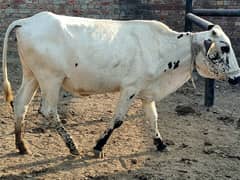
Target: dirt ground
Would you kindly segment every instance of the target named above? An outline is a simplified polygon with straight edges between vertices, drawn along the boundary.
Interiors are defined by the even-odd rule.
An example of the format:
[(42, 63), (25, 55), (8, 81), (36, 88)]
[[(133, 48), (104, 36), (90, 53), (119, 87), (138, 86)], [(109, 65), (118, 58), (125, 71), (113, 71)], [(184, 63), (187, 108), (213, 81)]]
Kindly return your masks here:
[[(26, 131), (25, 136), (33, 155), (19, 155), (15, 148), (13, 115), (10, 108), (4, 101), (1, 92), (0, 101), (0, 179), (9, 180), (34, 179), (96, 179), (138, 180), (185, 179), (228, 179), (235, 180), (240, 179), (240, 114), (239, 110), (240, 102), (240, 86), (233, 87), (224, 82), (216, 82), (216, 102), (213, 108), (208, 109), (203, 106), (204, 80), (198, 77), (196, 81), (197, 89), (194, 89), (190, 82), (173, 94), (157, 103), (159, 118), (159, 129), (168, 145), (168, 152), (159, 153), (155, 150), (149, 130), (149, 123), (144, 120), (140, 101), (136, 100), (129, 111), (126, 121), (121, 128), (115, 131), (105, 148), (105, 157), (101, 159), (92, 157), (92, 149), (96, 141), (107, 127), (113, 114), (119, 93), (92, 96), (77, 98), (63, 94), (59, 105), (59, 112), (62, 122), (74, 138), (80, 152), (81, 156), (74, 157), (70, 155), (68, 150), (61, 139), (54, 130), (45, 126), (47, 122), (38, 112), (40, 97), (38, 92), (31, 105), (26, 117)], [(9, 76), (16, 92), (21, 82), (21, 68), (18, 62), (14, 60), (9, 65)]]

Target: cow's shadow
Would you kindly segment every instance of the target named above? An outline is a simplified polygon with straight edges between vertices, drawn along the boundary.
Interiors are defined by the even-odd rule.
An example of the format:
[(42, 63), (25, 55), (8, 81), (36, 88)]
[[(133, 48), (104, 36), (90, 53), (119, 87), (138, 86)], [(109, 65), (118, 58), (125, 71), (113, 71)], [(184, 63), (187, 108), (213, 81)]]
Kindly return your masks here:
[[(13, 170), (23, 170), (24, 172), (25, 173), (20, 173), (16, 175), (11, 174), (2, 176), (1, 175), (0, 179), (23, 179), (26, 177), (40, 177), (49, 174), (53, 174), (58, 172), (61, 171), (61, 172), (66, 171), (71, 171), (78, 168), (86, 168), (92, 165), (98, 165), (96, 164), (106, 163), (106, 162), (111, 164), (114, 161), (119, 160), (122, 164), (122, 160), (127, 159), (134, 158), (138, 158), (144, 156), (154, 156), (159, 157), (160, 153), (154, 150), (147, 150), (149, 151), (145, 151), (133, 154), (122, 156), (108, 158), (106, 157), (102, 159), (100, 159), (92, 155), (87, 154), (82, 157), (78, 157), (70, 155), (63, 156), (59, 156), (51, 159), (42, 160), (34, 162), (28, 163), (24, 163), (13, 166), (6, 167), (5, 169), (6, 171)], [(9, 156), (13, 157), (20, 156), (16, 153), (11, 153), (4, 156)], [(44, 167), (40, 167), (47, 164), (55, 164), (52, 166)], [(26, 168), (31, 168), (30, 172), (26, 173)], [(114, 176), (117, 175), (116, 173)], [(125, 168), (127, 167), (122, 167)]]
[(17, 152), (12, 152), (5, 154), (1, 156), (0, 155), (0, 159), (9, 158), (14, 158), (19, 156), (19, 153)]

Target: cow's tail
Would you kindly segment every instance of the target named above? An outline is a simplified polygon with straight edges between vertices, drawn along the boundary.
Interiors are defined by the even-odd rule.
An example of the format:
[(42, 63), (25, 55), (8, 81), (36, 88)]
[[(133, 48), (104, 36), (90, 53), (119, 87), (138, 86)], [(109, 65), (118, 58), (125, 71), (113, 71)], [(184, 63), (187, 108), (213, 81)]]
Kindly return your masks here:
[(2, 61), (3, 80), (3, 88), (4, 92), (5, 100), (13, 106), (13, 95), (11, 85), (8, 79), (7, 66), (7, 56), (8, 42), (8, 38), (10, 34), (15, 28), (20, 27), (24, 24), (25, 19), (20, 19), (15, 21), (10, 24), (5, 34), (4, 42), (3, 46)]

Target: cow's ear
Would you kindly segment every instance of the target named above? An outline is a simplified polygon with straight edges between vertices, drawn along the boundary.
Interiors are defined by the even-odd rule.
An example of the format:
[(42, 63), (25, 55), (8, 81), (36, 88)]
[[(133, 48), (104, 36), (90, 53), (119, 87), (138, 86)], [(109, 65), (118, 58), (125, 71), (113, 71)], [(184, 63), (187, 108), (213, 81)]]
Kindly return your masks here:
[(207, 55), (208, 53), (208, 52), (213, 43), (212, 40), (209, 39), (204, 41), (204, 45), (206, 52)]
[(221, 30), (222, 30), (220, 26), (218, 25), (209, 25), (208, 29), (209, 27), (210, 29), (208, 30), (211, 30), (212, 36), (217, 36), (221, 34)]

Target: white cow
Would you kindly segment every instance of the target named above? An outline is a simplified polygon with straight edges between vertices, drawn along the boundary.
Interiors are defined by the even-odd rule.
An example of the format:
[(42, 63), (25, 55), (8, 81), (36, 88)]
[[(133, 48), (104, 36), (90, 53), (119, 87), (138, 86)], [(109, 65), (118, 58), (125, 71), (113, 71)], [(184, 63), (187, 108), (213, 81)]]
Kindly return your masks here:
[[(211, 30), (197, 33), (181, 33), (174, 31), (159, 21), (143, 21), (139, 20), (125, 21), (101, 20), (58, 15), (48, 12), (41, 12), (31, 17), (14, 21), (8, 28), (4, 39), (3, 58), (3, 69), (4, 89), (6, 100), (14, 105), (16, 145), (22, 155), (29, 152), (22, 136), (24, 116), (30, 102), (39, 86), (42, 94), (42, 103), (40, 111), (44, 116), (55, 122), (57, 132), (60, 134), (72, 154), (78, 154), (78, 151), (71, 137), (60, 122), (57, 111), (57, 106), (60, 87), (76, 95), (84, 95), (120, 91), (120, 98), (112, 121), (109, 127), (98, 141), (94, 150), (97, 155), (101, 155), (103, 147), (114, 130), (121, 125), (130, 105), (137, 96), (142, 100), (146, 116), (152, 123), (152, 132), (154, 143), (159, 151), (166, 147), (159, 132), (157, 122), (158, 117), (154, 101), (160, 100), (176, 90), (191, 78), (192, 71), (195, 67), (201, 76), (218, 79), (230, 78), (230, 83), (237, 83), (240, 78), (240, 70), (229, 39), (219, 26), (213, 26)], [(7, 75), (7, 47), (9, 33), (16, 28), (18, 51), (23, 70), (23, 80), (14, 102), (9, 81)]]

